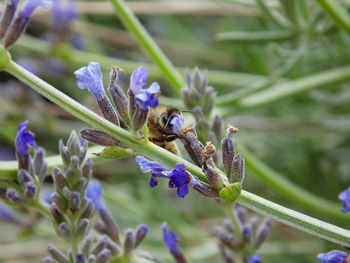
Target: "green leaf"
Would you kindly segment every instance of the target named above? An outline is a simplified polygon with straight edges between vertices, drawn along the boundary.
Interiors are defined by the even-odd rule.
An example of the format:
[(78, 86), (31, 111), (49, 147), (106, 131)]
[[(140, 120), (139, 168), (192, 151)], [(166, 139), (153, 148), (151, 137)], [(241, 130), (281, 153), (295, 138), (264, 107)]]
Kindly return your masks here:
[(134, 155), (135, 153), (130, 149), (125, 149), (121, 147), (115, 146), (111, 147), (106, 147), (101, 153), (97, 153), (95, 154), (96, 156), (108, 159), (123, 159)]

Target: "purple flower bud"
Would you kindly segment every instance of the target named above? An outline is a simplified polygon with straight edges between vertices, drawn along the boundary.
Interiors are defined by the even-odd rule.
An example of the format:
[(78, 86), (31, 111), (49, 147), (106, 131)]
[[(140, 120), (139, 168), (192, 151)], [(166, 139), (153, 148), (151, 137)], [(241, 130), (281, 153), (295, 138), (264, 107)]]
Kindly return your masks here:
[(20, 204), (22, 202), (22, 198), (18, 192), (14, 189), (10, 188), (8, 188), (6, 192), (6, 198), (11, 202), (14, 204)]
[(83, 211), (81, 217), (82, 218), (90, 218), (93, 214), (94, 204), (93, 206), (93, 201), (89, 199), (84, 198), (82, 202), (82, 208), (84, 203), (85, 203), (85, 208), (81, 210)]
[(244, 242), (247, 242), (245, 243), (250, 244), (252, 241), (252, 230), (251, 226), (247, 224), (242, 227), (242, 234)]
[(61, 138), (59, 141), (59, 150), (61, 157), (63, 161), (64, 167), (67, 168), (69, 164), (70, 160), (70, 159), (67, 147), (64, 144)]
[(247, 220), (247, 212), (246, 208), (240, 205), (237, 205), (234, 210), (234, 215), (239, 221), (242, 225), (246, 224)]
[(216, 170), (215, 168), (211, 166), (206, 164), (204, 161), (202, 171), (204, 172), (209, 182), (212, 187), (219, 191), (224, 187), (224, 182), (221, 176)]
[(322, 262), (325, 263), (343, 263), (347, 262), (345, 261), (348, 256), (348, 254), (342, 251), (336, 250), (332, 250), (332, 251), (325, 253), (321, 253), (317, 255), (317, 259)]
[(234, 157), (232, 164), (231, 171), (232, 182), (238, 182), (242, 184), (244, 180), (245, 174), (245, 162), (243, 157), (242, 159), (241, 152)]
[(207, 87), (204, 92), (204, 96), (202, 104), (204, 106), (202, 106), (204, 114), (209, 115), (212, 110), (214, 105), (214, 101), (215, 99), (216, 93), (213, 87)]
[(179, 136), (181, 136), (182, 132), (182, 129), (184, 125), (184, 117), (179, 114), (175, 114), (175, 115), (170, 123), (172, 127), (172, 131)]
[(92, 201), (96, 210), (100, 211), (100, 210), (105, 208), (104, 201), (103, 203), (102, 196), (102, 186), (98, 181), (92, 180), (94, 181), (90, 181), (86, 190), (86, 197)]
[(33, 200), (34, 199), (36, 195), (37, 187), (33, 184), (30, 182), (29, 182), (24, 185), (24, 194), (23, 194), (25, 199), (29, 201)]
[(44, 257), (43, 263), (60, 263), (55, 260), (51, 258), (47, 257), (45, 259)]
[(196, 120), (196, 124), (199, 131), (203, 132), (205, 131), (207, 132), (210, 128), (210, 126), (203, 113), (202, 109), (199, 107), (195, 107), (193, 110), (194, 116)]
[(13, 20), (7, 31), (6, 36), (5, 34), (4, 45), (6, 49), (7, 49), (16, 42), (28, 24), (29, 22), (30, 17), (34, 11), (36, 7), (40, 6), (46, 8), (50, 2), (51, 1), (45, 0), (26, 0), (22, 7), (21, 11), (17, 13), (16, 17)]
[(89, 255), (88, 259), (88, 263), (96, 263), (96, 257), (93, 255)]
[(134, 248), (138, 247), (142, 242), (146, 236), (148, 232), (148, 226), (144, 224), (142, 224), (137, 227), (136, 232), (135, 243)]
[(54, 167), (52, 171), (52, 175), (54, 182), (56, 191), (61, 192), (62, 192), (63, 188), (67, 186), (68, 184), (68, 183), (60, 168), (56, 167)]
[(77, 237), (82, 237), (86, 235), (88, 231), (90, 222), (89, 221), (89, 220), (85, 218), (83, 219), (79, 222), (79, 223), (78, 227), (76, 231), (77, 231), (76, 234), (77, 232)]
[(187, 262), (184, 255), (182, 251), (178, 246), (179, 236), (177, 235), (169, 229), (168, 228), (166, 223), (163, 223), (161, 226), (163, 234), (163, 240), (170, 252), (178, 263), (183, 263)]
[(339, 194), (339, 198), (343, 203), (343, 207), (341, 211), (342, 213), (346, 213), (350, 211), (350, 188), (348, 188), (348, 189), (344, 191)]
[(214, 132), (217, 138), (220, 139), (222, 136), (223, 127), (224, 123), (223, 118), (219, 115), (215, 115), (214, 120), (212, 125), (212, 129)]
[(117, 225), (115, 221), (111, 215), (107, 210), (108, 209), (101, 209), (99, 212), (100, 216), (106, 227), (107, 232), (110, 237), (119, 244), (120, 244), (119, 230)]
[(274, 221), (272, 219), (268, 218), (266, 218), (264, 222), (262, 224), (257, 231), (256, 236), (255, 245), (257, 249), (266, 239), (271, 230)]
[(129, 124), (130, 120), (129, 115), (129, 102), (124, 92), (121, 87), (119, 87), (117, 83), (118, 73), (120, 69), (118, 67), (114, 66), (113, 66), (111, 71), (110, 74), (110, 79), (109, 90), (113, 100), (115, 108), (116, 108), (119, 115), (122, 120), (127, 124)]
[(246, 263), (262, 263), (262, 259), (261, 255), (255, 254), (257, 255), (253, 255), (248, 258), (245, 262)]
[(86, 237), (83, 244), (82, 250), (81, 250), (83, 254), (87, 255), (90, 254), (90, 249), (93, 242), (93, 237), (94, 236), (90, 235)]
[(84, 128), (84, 129), (80, 131), (81, 136), (85, 139), (95, 144), (105, 146), (113, 146), (119, 143), (118, 142), (116, 139), (105, 133), (96, 129), (94, 129)]
[(67, 208), (66, 206), (66, 202), (64, 202), (59, 194), (55, 192), (55, 193), (52, 194), (50, 199), (51, 199), (49, 204), (54, 203), (57, 209), (62, 213), (64, 213), (65, 212)]
[(28, 182), (32, 182), (33, 180), (31, 176), (28, 171), (24, 169), (20, 169), (19, 171), (18, 169), (17, 179), (19, 183), (23, 185)]
[(75, 263), (85, 263), (86, 262), (86, 258), (84, 254), (77, 254), (76, 257)]
[(111, 252), (111, 254), (115, 256), (117, 255), (121, 252), (121, 248), (109, 238), (108, 239), (107, 249)]
[(235, 155), (236, 146), (234, 142), (232, 140), (233, 134), (235, 134), (238, 130), (232, 126), (230, 126), (226, 131), (226, 137), (222, 140), (221, 145), (222, 143), (222, 148), (223, 164), (224, 170), (228, 178), (231, 178), (231, 170), (233, 159)]
[(68, 225), (67, 224), (63, 222), (64, 223), (59, 224), (57, 228), (58, 232), (62, 238), (66, 240), (70, 240), (72, 237), (72, 232)]
[(11, 0), (9, 1), (4, 1), (6, 2), (6, 6), (5, 9), (2, 14), (0, 22), (0, 39), (2, 39), (6, 32), (13, 18), (16, 11), (19, 0)]
[(225, 246), (225, 245), (220, 242), (219, 241), (218, 245), (222, 258), (224, 259), (226, 263), (234, 263), (234, 261), (231, 255), (226, 251)]
[(28, 170), (29, 164), (29, 148), (32, 147), (36, 147), (36, 145), (34, 139), (34, 134), (28, 131), (27, 127), (28, 121), (25, 121), (20, 123), (18, 127), (18, 131), (16, 136), (15, 143), (16, 151), (19, 164), (19, 168), (24, 168), (22, 169)]
[(80, 193), (76, 192), (71, 192), (69, 198), (69, 206), (70, 210), (74, 215), (80, 208)]
[(48, 245), (47, 250), (49, 254), (50, 254), (52, 258), (61, 263), (65, 263), (70, 261), (69, 260), (68, 257), (58, 250), (52, 245), (50, 245), (52, 244)]
[(93, 162), (91, 158), (88, 158), (84, 163), (82, 167), (82, 176), (88, 180), (90, 180), (91, 176), (92, 176)]
[(217, 229), (216, 227), (215, 234), (216, 236), (220, 241), (222, 243), (231, 249), (233, 249), (235, 252), (240, 246), (240, 242), (238, 238), (237, 238), (235, 234), (227, 232), (223, 228), (219, 227)]
[(111, 253), (108, 249), (103, 249), (96, 257), (96, 263), (103, 263), (107, 262), (110, 257)]
[(191, 158), (195, 163), (197, 166), (202, 167), (203, 162), (203, 158), (202, 153), (205, 149), (204, 145), (198, 140), (197, 134), (194, 128), (184, 128), (182, 133), (183, 137), (181, 140), (183, 143), (188, 153)]
[(131, 126), (132, 130), (137, 134), (140, 129), (146, 124), (148, 117), (149, 113), (149, 109), (147, 108), (145, 108), (141, 105), (140, 104), (136, 104), (133, 111), (134, 112), (132, 117)]
[(46, 175), (48, 165), (45, 161), (44, 159), (45, 157), (45, 150), (42, 148), (38, 148), (35, 153), (34, 156), (33, 160), (34, 170), (35, 175), (39, 178), (41, 184), (44, 180)]
[(63, 222), (64, 218), (62, 214), (57, 208), (55, 204), (51, 204), (49, 207), (49, 209), (57, 225), (58, 224), (59, 224)]
[(134, 95), (134, 96), (141, 92), (141, 91), (143, 87), (147, 83), (146, 80), (148, 76), (148, 70), (142, 67), (140, 67), (135, 70), (135, 72), (134, 70), (130, 78), (130, 89)]
[(155, 82), (151, 84), (151, 86), (147, 89), (143, 89), (135, 96), (137, 101), (143, 105), (144, 109), (145, 109), (148, 107), (154, 108), (158, 106), (158, 98), (160, 94), (160, 87), (158, 83)]
[(97, 255), (98, 254), (105, 248), (107, 247), (108, 241), (108, 237), (106, 236), (102, 236), (100, 240), (93, 246), (91, 250), (91, 254)]
[(128, 254), (129, 253), (134, 249), (135, 243), (135, 234), (133, 230), (131, 229), (126, 229), (124, 232), (124, 253)]
[(219, 196), (219, 195), (218, 191), (211, 186), (199, 180), (197, 177), (193, 176), (192, 175), (191, 182), (190, 186), (200, 194), (206, 197), (213, 198), (218, 198)]

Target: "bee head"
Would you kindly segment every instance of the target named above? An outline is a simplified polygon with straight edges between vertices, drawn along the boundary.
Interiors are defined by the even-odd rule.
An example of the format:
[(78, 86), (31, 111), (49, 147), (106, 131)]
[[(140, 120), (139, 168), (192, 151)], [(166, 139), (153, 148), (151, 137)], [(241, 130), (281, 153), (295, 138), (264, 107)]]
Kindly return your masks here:
[(161, 127), (166, 130), (171, 130), (171, 122), (175, 115), (176, 114), (181, 114), (181, 113), (178, 109), (174, 108), (170, 108), (165, 112), (164, 113), (160, 120)]

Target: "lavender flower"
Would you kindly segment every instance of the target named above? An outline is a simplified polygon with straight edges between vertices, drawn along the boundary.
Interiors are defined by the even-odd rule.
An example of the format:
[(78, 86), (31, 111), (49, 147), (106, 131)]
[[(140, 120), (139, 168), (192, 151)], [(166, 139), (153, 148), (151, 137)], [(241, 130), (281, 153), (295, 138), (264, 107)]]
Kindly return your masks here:
[(16, 42), (28, 24), (30, 18), (36, 7), (40, 6), (46, 8), (50, 2), (51, 1), (45, 0), (26, 0), (26, 1), (22, 6), (22, 7), (21, 11), (17, 13), (16, 17), (13, 20), (13, 21), (9, 27), (5, 36), (4, 43), (4, 45), (6, 49)]
[(340, 193), (338, 197), (339, 197), (339, 198), (343, 203), (343, 209), (341, 211), (342, 213), (346, 213), (350, 211), (350, 188), (348, 188), (348, 189)]
[(67, 29), (66, 28), (70, 26), (71, 21), (75, 19), (77, 16), (77, 12), (75, 3), (71, 1), (57, 0), (53, 0), (52, 14), (53, 16), (53, 24), (55, 28)]
[(169, 188), (177, 188), (177, 196), (184, 198), (188, 193), (188, 186), (194, 186), (191, 183), (192, 176), (187, 172), (185, 170), (186, 166), (183, 164), (177, 164), (175, 169), (171, 171), (156, 162), (149, 160), (141, 156), (137, 156), (136, 159), (137, 164), (140, 166), (142, 171), (147, 173), (151, 173), (152, 177), (150, 182), (150, 186), (153, 187), (157, 185), (158, 183), (157, 177), (162, 178), (169, 178)]
[(136, 95), (136, 99), (139, 103), (143, 104), (145, 110), (148, 107), (154, 108), (158, 106), (158, 98), (160, 94), (160, 87), (158, 83), (155, 82), (151, 84), (151, 86), (147, 89), (143, 89)]
[(148, 76), (149, 73), (147, 69), (142, 67), (138, 67), (135, 71), (134, 70), (130, 78), (130, 89), (134, 95), (136, 95), (141, 92), (142, 89), (145, 84), (146, 86), (146, 80)]
[(114, 109), (105, 92), (103, 85), (102, 79), (102, 75), (99, 63), (95, 62), (90, 62), (87, 67), (83, 67), (78, 70), (74, 72), (75, 75), (78, 80), (76, 85), (81, 89), (87, 89), (96, 99), (99, 107), (105, 119), (106, 119), (115, 124), (119, 126), (119, 120), (117, 115)]
[(174, 231), (169, 230), (166, 223), (163, 223), (161, 226), (163, 234), (163, 240), (166, 245), (171, 253), (173, 255), (177, 262), (181, 262), (182, 263), (187, 262), (187, 261), (184, 256), (182, 251), (181, 250), (178, 245), (179, 238), (180, 237), (173, 232)]
[(327, 253), (322, 253), (318, 254), (317, 259), (322, 262), (325, 263), (344, 263), (346, 259), (348, 256), (348, 254), (342, 251), (337, 250), (333, 250)]
[(29, 164), (29, 148), (32, 147), (36, 147), (36, 144), (34, 140), (34, 134), (28, 131), (27, 127), (28, 121), (24, 121), (19, 124), (18, 129), (17, 136), (16, 134), (15, 144), (17, 156), (19, 163), (19, 168), (22, 168), (27, 169)]
[(98, 181), (92, 180), (94, 181), (90, 181), (86, 190), (86, 197), (91, 200), (92, 200), (96, 209), (96, 210), (100, 211), (100, 210), (105, 208), (105, 206), (102, 199), (102, 186)]
[(77, 69), (74, 73), (78, 81), (77, 82), (77, 86), (81, 89), (87, 89), (90, 93), (94, 95), (96, 99), (100, 99), (103, 96), (105, 96), (105, 91), (103, 85), (102, 79), (102, 75), (99, 63), (95, 62), (89, 62), (88, 66), (83, 67), (78, 70)]
[(182, 129), (184, 125), (184, 120), (183, 116), (179, 115), (180, 114), (175, 114), (175, 115), (170, 123), (172, 126), (172, 131), (179, 136), (182, 134)]
[(0, 221), (11, 222), (18, 222), (17, 220), (12, 213), (9, 207), (1, 203), (3, 202), (0, 202)]
[(253, 255), (248, 258), (245, 262), (246, 263), (261, 263), (262, 261), (261, 255), (255, 254), (257, 255)]

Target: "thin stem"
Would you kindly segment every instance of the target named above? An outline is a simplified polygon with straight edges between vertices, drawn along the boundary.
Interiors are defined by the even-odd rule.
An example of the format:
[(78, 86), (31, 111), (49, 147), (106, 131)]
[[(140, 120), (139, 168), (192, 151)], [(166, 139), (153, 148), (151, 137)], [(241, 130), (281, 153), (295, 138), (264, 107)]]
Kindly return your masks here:
[(175, 88), (174, 90), (179, 94), (180, 90), (184, 85), (184, 80), (180, 74), (151, 37), (136, 17), (123, 0), (111, 0), (111, 2), (114, 6), (118, 15), (124, 24), (128, 29), (136, 38), (140, 45), (157, 65), (158, 65), (169, 81)]
[(40, 212), (46, 216), (51, 219), (52, 217), (51, 213), (50, 212), (44, 204), (39, 200), (38, 201), (34, 203), (33, 207), (37, 209)]
[(265, 0), (257, 0), (256, 3), (259, 7), (265, 16), (278, 26), (281, 28), (289, 28), (291, 25), (290, 21), (281, 14), (276, 10), (272, 7), (267, 4)]
[(348, 13), (346, 9), (343, 7), (341, 5), (338, 1), (330, 0), (317, 0), (321, 7), (334, 19), (337, 24), (349, 33), (350, 33), (350, 18)]
[[(144, 143), (144, 140), (140, 140), (134, 137), (128, 132), (117, 126), (109, 122), (48, 84), (12, 61), (8, 61), (9, 57), (5, 57), (4, 50), (1, 50), (0, 57), (3, 63), (4, 69), (47, 98), (68, 111), (75, 116), (88, 124), (96, 127), (124, 143), (135, 151), (163, 164), (168, 167), (174, 167), (174, 163), (183, 163), (187, 166), (187, 170), (200, 179), (204, 179), (205, 177), (200, 168), (167, 151), (166, 150), (148, 142)], [(238, 200), (239, 203), (261, 213), (263, 213), (277, 220), (319, 237), (350, 247), (350, 232), (346, 230), (310, 217), (278, 205), (243, 190)]]
[(231, 32), (222, 32), (217, 34), (216, 38), (220, 41), (233, 41), (237, 43), (249, 43), (256, 44), (260, 42), (279, 41), (283, 41), (294, 37), (297, 34), (293, 31), (289, 30), (277, 30), (273, 31), (268, 31), (246, 32), (235, 31)]
[(234, 229), (234, 231), (237, 237), (241, 242), (242, 240), (242, 230), (239, 222), (238, 222), (236, 217), (235, 217), (233, 209), (232, 204), (227, 204), (229, 205), (225, 205), (223, 208), (226, 214), (229, 218), (231, 222)]

